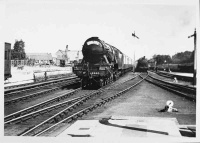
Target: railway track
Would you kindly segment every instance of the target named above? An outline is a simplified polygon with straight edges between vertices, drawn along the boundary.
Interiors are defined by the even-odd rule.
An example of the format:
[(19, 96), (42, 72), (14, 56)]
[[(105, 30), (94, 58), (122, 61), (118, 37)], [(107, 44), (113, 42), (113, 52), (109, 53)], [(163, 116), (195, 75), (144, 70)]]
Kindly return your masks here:
[[(113, 88), (117, 87), (117, 85), (108, 85), (98, 90), (92, 91), (87, 91), (87, 93), (80, 96), (75, 97), (75, 98), (64, 101), (41, 109), (42, 106), (46, 106), (48, 104), (53, 104), (51, 103), (62, 99), (68, 97), (68, 95), (63, 95), (64, 97), (60, 96), (59, 98), (49, 101), (28, 108), (9, 115), (4, 118), (4, 123), (5, 125), (10, 124), (22, 123), (22, 125), (25, 121), (34, 120), (30, 122), (36, 121), (35, 119), (32, 119), (38, 116), (40, 117), (37, 121), (41, 121), (42, 122), (38, 124), (33, 126), (30, 131), (26, 131), (19, 135), (30, 135), (29, 133), (43, 125), (46, 124), (53, 122), (58, 122), (58, 120), (62, 117), (67, 115), (75, 108), (81, 105), (85, 102), (88, 103), (85, 105), (89, 107), (83, 108), (85, 107), (79, 107), (82, 109), (77, 112), (79, 113), (74, 113), (74, 116), (68, 116), (69, 119), (76, 118), (75, 115), (85, 114), (86, 111), (100, 105), (113, 99), (129, 90), (134, 86), (132, 86), (126, 89), (127, 90), (117, 91), (114, 95), (108, 93), (113, 93), (113, 91), (111, 91), (111, 87)], [(128, 79), (125, 81), (123, 83), (129, 82), (133, 82), (135, 80), (132, 80), (138, 77), (136, 75), (135, 77)], [(71, 96), (73, 93), (77, 92), (82, 92), (82, 90), (78, 89), (76, 90), (70, 91)], [(44, 118), (44, 114), (45, 112), (47, 117), (52, 116), (44, 121), (42, 121), (41, 120)], [(118, 85), (119, 87), (122, 83), (119, 83)], [(107, 96), (109, 95), (113, 95), (114, 96)], [(108, 89), (108, 86), (112, 86), (110, 87)], [(100, 98), (99, 95), (102, 94)], [(96, 103), (98, 100), (98, 104), (96, 104)], [(58, 110), (58, 108), (62, 108)], [(43, 114), (42, 117), (40, 115)], [(106, 93), (105, 95), (103, 94)], [(97, 95), (99, 96), (94, 96)], [(99, 100), (101, 101), (100, 103)]]
[(79, 81), (79, 79), (72, 79), (74, 80), (70, 80), (65, 82), (60, 83), (57, 85), (55, 85), (55, 87), (50, 88), (39, 91), (34, 92), (29, 94), (21, 95), (21, 94), (16, 97), (17, 96), (13, 97), (14, 96), (7, 98), (5, 98), (4, 105), (9, 105), (15, 103), (17, 103), (21, 101), (27, 100), (31, 98), (40, 96), (45, 95), (60, 89), (65, 86), (66, 86), (78, 83)]
[[(9, 105), (15, 103), (17, 103), (21, 101), (24, 101), (31, 98), (38, 96), (45, 95), (45, 94), (53, 92), (60, 89), (61, 88), (65, 86), (71, 85), (77, 83), (79, 83), (79, 79), (77, 78), (70, 78), (70, 81), (69, 78), (66, 78), (69, 80), (61, 82), (60, 82), (56, 84), (54, 84), (50, 86), (49, 85), (49, 84), (42, 86), (37, 87), (29, 89), (28, 89), (25, 91), (17, 91), (13, 93), (14, 92), (9, 93), (5, 95), (5, 99), (4, 103), (5, 105)], [(39, 90), (42, 88), (46, 88), (44, 87), (49, 87), (47, 88), (49, 89)], [(33, 91), (33, 92), (28, 94), (27, 92), (29, 91), (29, 92)], [(136, 77), (131, 77), (133, 78), (127, 79), (130, 80), (134, 78)], [(50, 87), (53, 86), (54, 86), (53, 88), (49, 88)], [(25, 93), (24, 95), (21, 93)], [(12, 96), (15, 95), (14, 97)], [(35, 91), (36, 90), (38, 91)]]
[[(185, 88), (189, 90), (191, 91), (189, 92), (194, 92), (192, 93), (196, 94), (196, 87), (183, 84), (181, 84), (173, 82), (163, 80), (159, 78), (157, 78), (153, 76), (150, 74), (152, 72), (148, 72), (148, 75), (153, 78), (157, 80), (159, 80), (169, 84), (181, 87)], [(155, 74), (156, 74), (156, 73), (155, 72)]]
[[(186, 96), (186, 92), (197, 92), (193, 88), (187, 87), (180, 85), (173, 84), (156, 78), (150, 75), (142, 74), (130, 78), (116, 84), (115, 83), (111, 83), (97, 90), (84, 90), (78, 89), (70, 91), (64, 95), (58, 97), (45, 102), (23, 110), (9, 115), (4, 118), (4, 127), (8, 126), (17, 125), (26, 125), (25, 129), (19, 131), (16, 135), (21, 136), (48, 136), (49, 133), (55, 131), (62, 124), (72, 124), (76, 120), (97, 108), (105, 104), (122, 95), (131, 89), (144, 80), (146, 80), (161, 87), (166, 89), (171, 92), (175, 92), (177, 94), (184, 94), (181, 96)], [(71, 96), (73, 98), (67, 98)]]
[[(65, 109), (52, 117), (39, 124), (33, 128), (21, 134), (21, 136), (28, 135), (39, 136), (43, 134), (49, 130), (55, 127), (60, 124), (60, 123), (65, 122), (69, 123), (76, 120), (78, 118), (100, 106), (122, 95), (138, 84), (144, 80), (143, 78), (141, 79), (133, 82), (136, 84), (132, 84), (126, 87), (125, 89), (121, 90), (121, 89), (116, 92), (112, 94), (108, 93), (108, 90), (104, 89), (100, 89), (96, 91), (94, 92), (96, 92), (100, 91), (101, 95), (99, 94), (98, 93), (98, 97), (96, 96), (92, 96), (93, 98), (92, 101), (90, 98), (86, 97), (77, 101), (71, 106), (70, 106), (71, 108), (75, 108), (72, 112), (68, 113), (65, 111), (69, 109), (69, 107)], [(62, 116), (63, 116), (63, 111), (65, 115), (66, 114), (69, 115), (63, 118), (59, 117)], [(128, 80), (122, 84), (129, 82), (132, 80)], [(79, 105), (83, 105), (80, 108), (79, 107), (78, 109)], [(51, 123), (55, 123), (53, 124), (49, 124), (49, 122)], [(118, 84), (119, 86), (121, 85), (119, 84)], [(85, 104), (82, 103), (85, 102)], [(49, 125), (46, 125), (47, 124)]]
[(36, 90), (38, 90), (42, 88), (49, 87), (47, 88), (54, 86), (60, 86), (67, 83), (71, 81), (72, 83), (75, 79), (78, 83), (79, 79), (77, 76), (73, 76), (75, 77), (70, 77), (66, 78), (58, 79), (53, 80), (40, 83), (37, 83), (33, 84), (20, 87), (18, 87), (10, 89), (4, 90), (4, 96), (5, 98), (10, 97), (14, 95), (30, 92)]
[(179, 80), (185, 81), (188, 82), (192, 82), (193, 81), (193, 77), (188, 77), (180, 75), (174, 75), (166, 72), (158, 71), (157, 72), (151, 71), (152, 72), (160, 76), (172, 79), (176, 78), (175, 77)]
[(171, 92), (173, 92), (190, 100), (195, 101), (196, 101), (196, 89), (195, 87), (191, 87), (184, 85), (179, 84), (170, 82), (167, 82), (163, 80), (157, 78), (153, 76), (148, 74), (148, 78), (146, 78), (146, 82), (147, 81), (154, 84)]
[[(46, 81), (41, 81), (35, 82), (34, 83), (34, 79), (30, 79), (32, 80), (23, 80), (26, 81), (33, 81), (33, 82), (20, 84), (8, 86), (4, 86), (4, 90), (12, 89), (20, 87), (24, 87), (24, 86), (36, 84), (45, 82)], [(57, 76), (48, 78), (47, 82), (48, 81), (51, 81), (57, 79), (62, 79), (63, 78), (74, 77), (75, 75), (71, 73), (69, 74), (68, 74), (64, 76), (58, 76), (60, 77)], [(19, 83), (17, 82), (11, 82), (14, 83)]]
[[(70, 96), (71, 95), (75, 94), (76, 92), (81, 90), (81, 88), (79, 88), (75, 90), (70, 90), (69, 92), (62, 94), (56, 97), (54, 97), (48, 100), (35, 105), (22, 110), (16, 112), (9, 115), (5, 116), (4, 121), (6, 121), (6, 124), (7, 123), (11, 123), (9, 122), (7, 122), (9, 120), (11, 120), (13, 119), (21, 116), (28, 113), (38, 110), (38, 109), (53, 103), (53, 102), (60, 101), (65, 98)], [(112, 85), (111, 83), (111, 86), (108, 85), (102, 88), (103, 90), (103, 88), (108, 89), (118, 86), (124, 83), (137, 77), (138, 76), (134, 76), (134, 77), (128, 79), (118, 84), (117, 84)], [(10, 101), (10, 100), (6, 102), (16, 102), (16, 100), (23, 100), (24, 97), (19, 97), (21, 98), (14, 99)], [(13, 121), (10, 122), (12, 122), (15, 121), (14, 119)], [(34, 93), (37, 94), (39, 93)]]

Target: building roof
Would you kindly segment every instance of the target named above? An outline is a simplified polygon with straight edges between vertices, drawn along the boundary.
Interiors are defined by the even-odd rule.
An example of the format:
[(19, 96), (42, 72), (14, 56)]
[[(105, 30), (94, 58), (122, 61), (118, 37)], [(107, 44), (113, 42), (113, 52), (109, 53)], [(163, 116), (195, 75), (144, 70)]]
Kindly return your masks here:
[(65, 55), (69, 61), (74, 61), (75, 60), (82, 59), (83, 58), (82, 51), (74, 50), (68, 50), (67, 52), (62, 50), (58, 50), (55, 55), (57, 55), (57, 59), (63, 59), (64, 61), (65, 57), (64, 59)]
[(62, 50), (59, 50), (55, 53), (57, 54), (59, 52), (64, 55), (65, 53), (66, 55), (66, 51)]
[(51, 53), (26, 53), (26, 55), (29, 59), (42, 60), (52, 60), (53, 59)]
[(62, 60), (67, 60), (67, 53), (65, 51), (59, 50), (55, 53), (57, 59)]

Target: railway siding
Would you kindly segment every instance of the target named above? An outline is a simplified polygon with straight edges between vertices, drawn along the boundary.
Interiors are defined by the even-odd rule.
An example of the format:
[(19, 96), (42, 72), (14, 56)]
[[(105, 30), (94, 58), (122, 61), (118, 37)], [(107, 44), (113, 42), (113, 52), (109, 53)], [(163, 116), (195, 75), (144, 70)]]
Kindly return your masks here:
[[(77, 104), (74, 104), (74, 105), (70, 107), (70, 106), (66, 109), (64, 110), (67, 110), (71, 112), (72, 110), (72, 113), (74, 109), (78, 108), (82, 109), (86, 106), (90, 105), (91, 107), (91, 108), (95, 108), (99, 106), (100, 106), (106, 102), (105, 100), (102, 100), (102, 98), (109, 97), (107, 96), (112, 94), (108, 94), (112, 92), (106, 92), (108, 90), (104, 89), (100, 89), (99, 92), (105, 92), (107, 93), (102, 96), (101, 94), (101, 99), (99, 99), (99, 95), (97, 98), (97, 96), (93, 96), (87, 97), (81, 101), (77, 101)], [(23, 124), (27, 122), (24, 122), (24, 121), (30, 118), (35, 117), (39, 119), (35, 120), (31, 119), (32, 120), (28, 128), (29, 128), (33, 125), (35, 121), (43, 121), (40, 119), (41, 117), (36, 117), (41, 113), (37, 112), (39, 113), (34, 113), (34, 114), (29, 116), (29, 114), (25, 114), (24, 117), (25, 118), (20, 119), (16, 119), (17, 120), (15, 121)], [(62, 118), (60, 117), (65, 116), (66, 113), (62, 114), (64, 113), (59, 113), (58, 117), (52, 118), (52, 121), (55, 122), (59, 121), (59, 118)], [(85, 99), (88, 100), (90, 100), (86, 103), (87, 104), (80, 107), (79, 106), (79, 105), (83, 105), (82, 104), (84, 100), (85, 103)], [(114, 96), (108, 98), (107, 102), (111, 100), (112, 99), (114, 99)], [(122, 91), (120, 94), (116, 95), (115, 96), (116, 97), (124, 93), (126, 91)], [(132, 82), (133, 83), (132, 79), (129, 78), (128, 80), (124, 80), (127, 81)], [(46, 114), (42, 116), (43, 117), (47, 118), (49, 113), (46, 116)], [(55, 110), (56, 109), (53, 113), (56, 112), (57, 108), (56, 106)], [(6, 128), (9, 128), (10, 125), (7, 125)], [(53, 109), (48, 109), (48, 112), (52, 110)], [(75, 118), (75, 119), (78, 117), (74, 117), (71, 119), (73, 120), (73, 118)], [(47, 112), (45, 111), (43, 112), (42, 110), (43, 113)], [(13, 122), (15, 122), (14, 120), (16, 120), (14, 119)], [(92, 106), (93, 104), (94, 104), (94, 106)], [(29, 119), (28, 122), (30, 122)], [(126, 86), (128, 86), (127, 84)], [(97, 101), (98, 103), (96, 103)], [(97, 104), (95, 104), (93, 103), (95, 103)], [(93, 109), (89, 109), (91, 110)], [(67, 114), (69, 114), (68, 112)]]
[(155, 74), (151, 74), (151, 72), (148, 72), (149, 76), (150, 77), (157, 82), (152, 82), (151, 80), (145, 79), (148, 81), (154, 84), (156, 84), (156, 85), (166, 89), (167, 90), (172, 91), (170, 92), (174, 92), (189, 99), (193, 101), (196, 101), (196, 87), (190, 86), (183, 84), (179, 84), (174, 82), (170, 82), (162, 79), (160, 78)]
[[(139, 79), (148, 77), (144, 74), (140, 75), (140, 77), (129, 73), (127, 76), (119, 81), (120, 79), (116, 82), (106, 86), (96, 92), (102, 93), (97, 96), (89, 95), (89, 96), (73, 102), (65, 107), (60, 108), (51, 106), (48, 110), (41, 111), (42, 115), (41, 117), (39, 112), (30, 116), (33, 119), (29, 119), (29, 116), (21, 120), (19, 119), (20, 125), (16, 124), (16, 126), (24, 128), (19, 130), (12, 134), (18, 135), (39, 136), (51, 136), (51, 133), (58, 134), (54, 132), (60, 132), (59, 127), (55, 131), (56, 126), (59, 126), (60, 124), (68, 126), (78, 119), (80, 118), (85, 119), (98, 119), (105, 115), (104, 112), (108, 111), (107, 115), (126, 115), (148, 117), (164, 117), (177, 118), (177, 119), (181, 125), (186, 124), (191, 124), (195, 125), (196, 121), (195, 119), (196, 115), (196, 103), (186, 100), (182, 97), (177, 96), (174, 94), (148, 83), (144, 81), (140, 85), (135, 87), (135, 85), (140, 83), (144, 80)], [(167, 113), (167, 114), (159, 112), (164, 107), (167, 100), (174, 100), (176, 107), (179, 111), (178, 113)], [(10, 129), (12, 125), (6, 125), (6, 129)], [(142, 85), (145, 85), (145, 88), (140, 89)], [(97, 107), (102, 107), (103, 104), (103, 111)], [(111, 112), (108, 110), (117, 110)], [(187, 104), (187, 108), (183, 107)], [(63, 103), (57, 103), (61, 105)], [(36, 129), (38, 131), (33, 131)], [(112, 100), (116, 98), (116, 100)], [(109, 104), (105, 104), (109, 102)], [(32, 129), (29, 131), (27, 130)], [(161, 94), (162, 95), (156, 95)], [(87, 115), (88, 116), (82, 116)]]

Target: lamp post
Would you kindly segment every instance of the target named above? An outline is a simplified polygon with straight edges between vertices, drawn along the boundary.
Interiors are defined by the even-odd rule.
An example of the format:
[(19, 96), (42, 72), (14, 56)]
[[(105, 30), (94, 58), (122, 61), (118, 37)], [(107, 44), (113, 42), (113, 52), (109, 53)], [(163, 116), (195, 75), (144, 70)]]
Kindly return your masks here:
[(194, 37), (194, 66), (193, 79), (194, 77), (193, 81), (193, 85), (196, 85), (196, 65), (197, 67), (196, 62), (196, 42), (197, 44), (196, 40), (197, 36), (196, 31), (196, 27), (194, 33), (194, 34), (187, 37), (189, 38)]
[(166, 65), (167, 62), (168, 68), (167, 67), (168, 71), (169, 72), (170, 72), (169, 63), (167, 60), (164, 61)]

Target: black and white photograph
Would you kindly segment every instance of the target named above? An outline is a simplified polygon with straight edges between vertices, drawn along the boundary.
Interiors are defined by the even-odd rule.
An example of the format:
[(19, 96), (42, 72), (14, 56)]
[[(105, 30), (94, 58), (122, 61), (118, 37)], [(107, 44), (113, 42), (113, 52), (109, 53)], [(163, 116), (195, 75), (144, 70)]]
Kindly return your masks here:
[(197, 88), (198, 82), (198, 66), (199, 41), (197, 37), (200, 31), (200, 0), (195, 0), (0, 0), (0, 16), (2, 20), (0, 24), (0, 38), (2, 54), (2, 76), (4, 74), (4, 84), (2, 81), (1, 100), (2, 138), (3, 142), (52, 142), (64, 142), (92, 140), (99, 142), (132, 142), (149, 141), (176, 142), (197, 142), (199, 138), (198, 134), (199, 116), (200, 108)]

